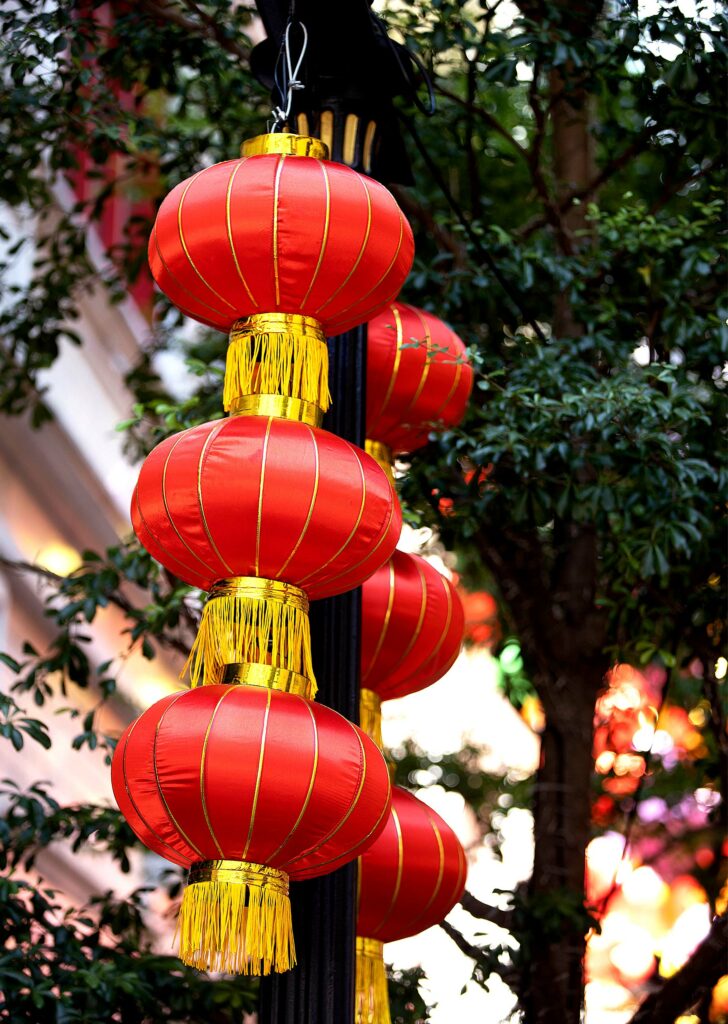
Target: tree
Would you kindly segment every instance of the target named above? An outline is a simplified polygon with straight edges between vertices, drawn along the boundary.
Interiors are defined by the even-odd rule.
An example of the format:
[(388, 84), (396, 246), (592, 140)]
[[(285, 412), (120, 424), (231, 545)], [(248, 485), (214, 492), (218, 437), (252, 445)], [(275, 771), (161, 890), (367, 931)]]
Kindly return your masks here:
[[(503, 919), (520, 945), (509, 966), (495, 953), (452, 936), (474, 959), (478, 978), (505, 971), (527, 1021), (577, 1022), (582, 1005), (585, 938), (597, 909), (584, 903), (584, 854), (592, 832), (592, 730), (596, 700), (614, 661), (665, 668), (661, 701), (690, 709), (707, 700), (706, 751), (688, 780), (671, 775), (654, 758), (638, 790), (622, 800), (626, 829), (633, 829), (638, 798), (662, 785), (718, 788), (728, 762), (724, 699), (715, 666), (722, 647), (724, 473), (720, 465), (727, 313), (724, 285), (725, 115), (721, 90), (728, 44), (724, 12), (706, 7), (689, 17), (667, 2), (642, 17), (635, 0), (604, 9), (600, 3), (523, 0), (513, 20), (501, 20), (502, 5), (423, 1), (393, 5), (387, 17), (420, 56), (434, 83), (439, 112), (428, 122), (405, 103), (400, 116), (411, 141), (415, 186), (396, 191), (417, 232), (417, 265), (404, 296), (446, 318), (469, 342), (479, 378), (467, 423), (414, 457), (401, 489), (411, 521), (436, 525), (467, 580), (498, 593), (507, 636), (521, 644), (526, 689), (532, 685), (546, 712), (541, 761), (532, 796), (537, 851), (532, 880)], [(1, 5), (7, 71), (0, 94), (5, 200), (34, 210), (42, 220), (38, 253), (30, 286), (13, 286), (0, 314), (0, 408), (9, 415), (31, 407), (39, 424), (47, 416), (37, 372), (55, 359), (60, 337), (71, 337), (75, 295), (94, 278), (84, 247), (85, 230), (114, 192), (144, 181), (157, 199), (204, 161), (227, 158), (265, 119), (266, 99), (247, 71), (246, 11), (225, 0), (141, 3), (116, 3), (113, 30), (103, 25), (94, 2), (39, 9), (29, 1)], [(55, 671), (108, 697), (114, 690), (113, 666), (91, 666), (79, 630), (107, 602), (117, 602), (129, 619), (131, 640), (153, 655), (155, 643), (186, 648), (196, 620), (186, 590), (131, 544), (88, 559), (82, 571), (55, 583), (56, 646), (15, 666), (15, 691), (43, 703)], [(216, 416), (224, 339), (202, 335), (188, 353), (200, 387), (183, 404), (164, 394), (149, 359), (131, 379), (140, 402), (128, 430), (130, 451), (141, 454), (170, 432)], [(53, 177), (72, 174), (84, 150), (92, 155), (99, 177), (99, 192), (51, 224)], [(117, 289), (141, 271), (144, 225), (136, 223), (112, 255), (108, 281)], [(121, 844), (119, 822), (81, 814), (62, 827), (71, 835)], [(18, 747), (25, 733), (43, 742), (43, 730), (7, 696), (3, 733)], [(151, 602), (138, 606), (127, 597), (127, 580), (148, 587)], [(167, 345), (177, 320), (168, 312), (156, 344)], [(93, 714), (85, 721), (79, 743), (97, 743)], [(465, 908), (487, 919), (494, 911), (468, 896)], [(715, 899), (723, 879), (713, 870), (705, 885)], [(726, 825), (725, 799), (714, 813)], [(40, 57), (51, 73), (34, 73)], [(120, 89), (133, 99), (119, 108)]]

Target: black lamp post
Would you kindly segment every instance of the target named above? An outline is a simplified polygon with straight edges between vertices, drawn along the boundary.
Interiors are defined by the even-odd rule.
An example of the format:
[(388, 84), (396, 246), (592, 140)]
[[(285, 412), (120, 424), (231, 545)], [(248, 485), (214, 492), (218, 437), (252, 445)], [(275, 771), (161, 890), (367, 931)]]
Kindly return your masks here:
[[(289, 18), (305, 25), (309, 41), (299, 76), (305, 88), (293, 93), (289, 129), (321, 137), (329, 146), (331, 158), (386, 182), (410, 182), (410, 172), (391, 98), (408, 90), (408, 57), (388, 37), (364, 0), (256, 0), (269, 38), (253, 50), (251, 65), (256, 77), (271, 88), (275, 105), (280, 104), (275, 71)], [(259, 1024), (353, 1024), (354, 1012), (356, 891), (356, 862), (318, 879), (290, 886), (298, 964), (293, 971), (261, 980)], [(313, 653), (319, 687), (318, 700), (358, 723), (359, 715), (359, 678), (361, 589), (311, 605)], [(362, 326), (329, 341), (332, 407), (324, 420), (324, 427), (364, 448), (365, 437), (366, 327)], [(299, 49), (303, 33), (294, 24), (290, 43)]]

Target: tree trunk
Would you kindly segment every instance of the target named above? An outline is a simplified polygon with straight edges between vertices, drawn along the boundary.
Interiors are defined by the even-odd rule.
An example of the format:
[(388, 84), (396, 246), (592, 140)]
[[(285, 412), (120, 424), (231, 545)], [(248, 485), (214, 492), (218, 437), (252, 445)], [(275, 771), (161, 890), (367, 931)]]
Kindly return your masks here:
[(583, 998), (583, 966), (587, 920), (583, 910), (586, 847), (590, 839), (591, 823), (591, 777), (593, 768), (591, 744), (594, 702), (602, 681), (602, 673), (591, 670), (591, 679), (579, 674), (561, 676), (554, 685), (563, 689), (562, 699), (573, 704), (568, 714), (548, 713), (534, 795), (534, 823), (535, 845), (534, 868), (529, 887), (529, 932), (523, 1003), (526, 1022), (541, 1024), (579, 1024)]

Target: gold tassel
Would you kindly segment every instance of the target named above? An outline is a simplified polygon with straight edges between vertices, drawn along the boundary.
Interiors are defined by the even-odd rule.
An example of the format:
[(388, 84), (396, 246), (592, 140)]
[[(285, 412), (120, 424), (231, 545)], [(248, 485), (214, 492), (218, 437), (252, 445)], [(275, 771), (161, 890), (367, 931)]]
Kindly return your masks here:
[(312, 666), (308, 600), (302, 590), (286, 583), (254, 577), (235, 577), (218, 582), (212, 589), (203, 610), (200, 626), (182, 675), (189, 671), (191, 686), (216, 684), (224, 681), (226, 666), (247, 663), (269, 665), (306, 678), (311, 682), (311, 700), (316, 694), (316, 684)]
[(376, 461), (386, 474), (392, 486), (395, 487), (395, 480), (393, 468), (394, 462), (393, 454), (391, 448), (385, 444), (371, 439), (365, 439), (365, 451)]
[(224, 409), (229, 412), (240, 397), (252, 395), (276, 395), (297, 399), (316, 405), (324, 412), (329, 408), (331, 400), (328, 383), (328, 350), (324, 334), (319, 322), (313, 318), (296, 314), (267, 313), (256, 314), (236, 322), (231, 329), (227, 355), (223, 399)]
[(192, 867), (182, 901), (177, 926), (180, 960), (199, 970), (251, 975), (266, 975), (291, 969), (296, 962), (287, 874), (274, 868), (252, 863), (224, 860), (203, 862)]
[(375, 692), (363, 687), (360, 692), (360, 725), (363, 731), (376, 743), (379, 748), (383, 749), (381, 722), (381, 700)]
[(387, 979), (383, 956), (383, 943), (372, 939), (356, 937), (356, 991), (355, 1024), (391, 1024)]

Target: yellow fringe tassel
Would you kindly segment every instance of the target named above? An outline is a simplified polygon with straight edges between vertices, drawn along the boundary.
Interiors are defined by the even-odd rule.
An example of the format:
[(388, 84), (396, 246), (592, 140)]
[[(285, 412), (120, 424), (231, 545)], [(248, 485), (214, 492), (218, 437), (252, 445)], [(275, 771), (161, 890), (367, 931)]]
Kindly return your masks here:
[(375, 692), (363, 687), (360, 692), (360, 725), (363, 731), (376, 743), (379, 748), (383, 750), (383, 745), (381, 723), (382, 719), (381, 712), (381, 700)]
[(383, 943), (370, 939), (356, 937), (356, 991), (355, 1024), (391, 1024), (388, 989), (383, 954)]
[(308, 602), (303, 592), (291, 586), (271, 581), (240, 577), (215, 585), (203, 609), (199, 630), (181, 675), (189, 673), (192, 686), (222, 683), (226, 665), (245, 663), (266, 664), (302, 675), (312, 681), (311, 696), (315, 697), (316, 687), (312, 664)]
[(325, 337), (317, 322), (308, 317), (280, 315), (280, 331), (273, 314), (258, 314), (237, 322), (232, 329), (227, 353), (223, 400), (225, 410), (229, 412), (236, 399), (251, 394), (287, 396), (315, 404), (325, 412), (330, 406), (331, 399), (328, 383), (329, 358)]
[(180, 959), (186, 964), (200, 970), (251, 975), (266, 975), (291, 969), (296, 962), (287, 874), (262, 865), (228, 861), (216, 861), (195, 865), (190, 873), (190, 881), (184, 893), (177, 926)]

